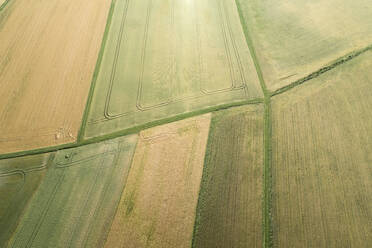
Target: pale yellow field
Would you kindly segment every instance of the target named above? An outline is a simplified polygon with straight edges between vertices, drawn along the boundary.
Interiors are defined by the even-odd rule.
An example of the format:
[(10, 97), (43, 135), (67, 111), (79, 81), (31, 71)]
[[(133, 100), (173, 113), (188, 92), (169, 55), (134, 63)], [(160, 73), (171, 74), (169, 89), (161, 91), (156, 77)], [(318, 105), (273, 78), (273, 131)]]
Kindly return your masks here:
[(370, 72), (372, 67), (372, 52), (370, 51), (284, 94), (273, 97), (273, 165), (273, 218), (274, 240), (275, 247), (369, 247), (372, 242), (372, 165), (372, 114), (371, 110), (372, 102), (372, 76)]
[(18, 0), (8, 4), (0, 14), (0, 140), (0, 154), (25, 150), (66, 143), (75, 141), (79, 128), (100, 46), (111, 1), (91, 0), (58, 0), (40, 1)]
[(128, 248), (147, 247), (175, 247), (179, 248), (191, 246), (192, 235), (198, 196), (210, 121), (210, 114), (205, 115), (157, 127), (141, 132), (140, 136), (127, 182), (114, 220), (106, 242), (106, 247), (124, 247)]
[(237, 0), (245, 23), (248, 28), (266, 84), (269, 90), (275, 90), (302, 78), (332, 62), (332, 61), (349, 53), (372, 44), (372, 5), (370, 0), (354, 0), (350, 1), (340, 0), (283, 0), (279, 1), (275, 0)]

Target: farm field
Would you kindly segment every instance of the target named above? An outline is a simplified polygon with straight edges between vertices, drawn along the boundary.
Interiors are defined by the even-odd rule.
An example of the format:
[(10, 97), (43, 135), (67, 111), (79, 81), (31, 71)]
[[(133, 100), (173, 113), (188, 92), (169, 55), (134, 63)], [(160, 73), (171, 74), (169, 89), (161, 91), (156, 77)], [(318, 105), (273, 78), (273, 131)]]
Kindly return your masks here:
[(89, 0), (67, 0), (63, 1), (53, 0), (46, 1), (12, 0), (0, 12), (0, 146), (0, 154), (28, 150), (67, 143), (75, 141), (81, 124), (82, 117), (108, 14), (111, 1)]
[(126, 137), (72, 149), (58, 151), (39, 188), (31, 202), (15, 233), (9, 243), (9, 247), (102, 247), (110, 224), (114, 216), (116, 208), (119, 202), (121, 193), (126, 181), (138, 135), (133, 135)]
[(0, 248), (225, 248), (336, 248), (343, 247), (370, 248), (372, 239), (372, 0), (312, 0), (264, 0), (0, 0)]
[(266, 1), (254, 0), (250, 1), (242, 0), (237, 0), (240, 11), (244, 18), (244, 23), (247, 28), (261, 68), (265, 82), (270, 90), (275, 90), (305, 77), (344, 55), (372, 44), (372, 6), (370, 0), (356, 0), (352, 1), (332, 0), (327, 1), (319, 0), (312, 1), (302, 0), (288, 0), (280, 1), (270, 0)]
[(98, 63), (98, 69), (94, 84), (95, 89), (93, 95), (84, 136), (89, 138), (123, 130), (154, 121), (219, 105), (229, 104), (261, 98), (262, 94), (257, 76), (240, 23), (234, 0), (220, 1), (178, 1), (148, 0), (142, 1), (116, 0), (102, 55)]
[(204, 115), (145, 130), (141, 132), (126, 186), (123, 193), (117, 212), (109, 233), (105, 247), (134, 247), (190, 247), (191, 243), (198, 195), (210, 122), (210, 114)]
[(372, 99), (372, 76), (371, 72), (372, 64), (372, 51), (368, 51), (363, 54), (344, 64), (286, 93), (273, 97), (272, 103), (273, 123), (272, 159), (273, 177), (273, 213), (274, 247), (368, 247), (372, 242), (372, 227), (371, 223), (372, 209), (372, 154), (372, 117), (371, 113)]
[(263, 149), (263, 105), (238, 107), (213, 113), (210, 131), (197, 211), (193, 243), (193, 247), (262, 247), (262, 201)]
[(23, 215), (24, 210), (43, 179), (51, 159), (53, 155), (48, 153), (39, 155), (29, 156), (12, 159), (0, 160), (0, 231), (0, 247), (6, 247), (8, 241), (17, 227), (17, 224)]

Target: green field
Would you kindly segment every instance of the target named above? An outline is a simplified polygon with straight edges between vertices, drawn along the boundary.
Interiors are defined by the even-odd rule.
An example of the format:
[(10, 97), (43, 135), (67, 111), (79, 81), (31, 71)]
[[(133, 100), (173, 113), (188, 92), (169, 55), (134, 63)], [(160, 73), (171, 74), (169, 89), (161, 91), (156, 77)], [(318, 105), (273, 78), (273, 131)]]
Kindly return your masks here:
[(270, 0), (237, 0), (238, 5), (244, 19), (243, 23), (247, 28), (261, 68), (265, 82), (270, 90), (275, 90), (307, 76), (342, 56), (372, 44), (372, 6), (369, 0), (356, 0), (350, 1), (330, 0), (326, 1), (320, 0), (309, 1), (305, 0), (284, 0), (280, 1)]
[(18, 223), (23, 215), (25, 209), (34, 193), (38, 188), (43, 178), (50, 163), (50, 158), (54, 158), (52, 154), (41, 154), (43, 155), (30, 156), (12, 159), (0, 160), (0, 231), (0, 247), (5, 247), (8, 241), (16, 228)]
[(132, 155), (136, 144), (137, 136), (127, 136), (127, 137), (82, 147), (58, 151), (40, 186), (33, 198), (9, 243), (9, 247), (102, 247), (116, 209), (130, 166)]
[(372, 242), (372, 227), (371, 222), (372, 204), (372, 117), (371, 113), (372, 99), (372, 77), (371, 73), (372, 63), (372, 51), (369, 51), (303, 85), (273, 98), (273, 213), (274, 247), (369, 247)]
[(209, 137), (199, 198), (195, 225), (193, 247), (262, 247), (262, 205), (263, 141), (263, 106), (257, 106), (239, 107), (217, 112), (213, 115)]
[(174, 1), (152, 0), (140, 1), (116, 0), (102, 55), (97, 68), (97, 76), (94, 82), (94, 91), (84, 136), (88, 138), (110, 133), (164, 118), (213, 106), (249, 100), (262, 97), (257, 77), (241, 27), (234, 0), (222, 1)]

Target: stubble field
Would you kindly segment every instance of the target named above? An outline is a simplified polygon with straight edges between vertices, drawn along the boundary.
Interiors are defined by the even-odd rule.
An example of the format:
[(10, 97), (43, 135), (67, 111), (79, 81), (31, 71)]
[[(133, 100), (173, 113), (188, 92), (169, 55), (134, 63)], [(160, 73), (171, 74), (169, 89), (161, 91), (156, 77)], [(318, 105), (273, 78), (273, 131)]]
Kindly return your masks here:
[(28, 150), (76, 141), (96, 61), (102, 38), (110, 4), (109, 1), (89, 0), (73, 0), (61, 1), (55, 0), (45, 1), (11, 0), (0, 13), (0, 123), (0, 154)]

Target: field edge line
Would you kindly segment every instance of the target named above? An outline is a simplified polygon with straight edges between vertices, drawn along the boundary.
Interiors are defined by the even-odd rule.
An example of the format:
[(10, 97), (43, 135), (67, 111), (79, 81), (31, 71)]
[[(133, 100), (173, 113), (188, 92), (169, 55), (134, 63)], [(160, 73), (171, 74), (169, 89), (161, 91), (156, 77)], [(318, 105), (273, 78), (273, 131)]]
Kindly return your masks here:
[(304, 84), (306, 82), (318, 77), (323, 74), (334, 69), (343, 64), (348, 62), (349, 61), (372, 49), (372, 44), (369, 45), (361, 49), (353, 51), (334, 60), (317, 70), (304, 77), (293, 82), (274, 91), (270, 92), (270, 97), (274, 97), (275, 96), (286, 92), (296, 87), (297, 86)]
[(44, 147), (35, 149), (21, 151), (2, 154), (0, 154), (0, 160), (5, 159), (38, 154), (52, 152), (65, 149), (74, 148), (95, 143), (101, 142), (112, 139), (132, 134), (136, 134), (143, 130), (153, 127), (184, 119), (225, 109), (247, 105), (262, 104), (265, 100), (261, 98), (255, 98), (257, 99), (246, 100), (214, 106), (195, 111), (188, 112), (176, 115), (171, 117), (165, 118), (122, 130), (104, 135), (90, 138), (83, 140), (78, 140), (74, 142), (53, 146)]
[(0, 11), (2, 11), (11, 0), (5, 0), (5, 2), (2, 2), (4, 3), (0, 5)]
[(273, 235), (272, 212), (272, 151), (272, 123), (271, 118), (272, 112), (271, 105), (271, 101), (270, 97), (265, 99), (264, 108), (264, 160), (263, 181), (264, 186), (263, 196), (263, 247), (268, 248), (273, 247)]
[(216, 127), (216, 121), (217, 123), (216, 117), (212, 115), (211, 117), (208, 136), (206, 146), (203, 165), (202, 175), (201, 177), (199, 190), (198, 194), (198, 198), (195, 210), (195, 218), (194, 222), (193, 229), (191, 244), (191, 248), (196, 248), (195, 237), (196, 239), (196, 234), (198, 230), (200, 222), (200, 215), (197, 213), (201, 212), (199, 210), (203, 208), (204, 196), (207, 192), (207, 191), (202, 188), (202, 187), (208, 178), (208, 174), (207, 161), (209, 160), (210, 156), (210, 151), (209, 147), (211, 146), (211, 142), (210, 142), (214, 133), (214, 131)]
[(263, 176), (263, 184), (262, 211), (262, 247), (267, 248), (273, 247), (272, 234), (273, 230), (271, 218), (271, 193), (272, 189), (271, 180), (271, 148), (272, 144), (271, 135), (271, 94), (267, 88), (259, 62), (253, 44), (246, 21), (245, 21), (241, 7), (238, 1), (239, 0), (235, 0), (236, 5), (238, 12), (243, 31), (245, 36), (247, 45), (250, 51), (260, 83), (264, 96), (264, 131), (263, 135), (264, 143), (263, 141), (264, 147)]
[(104, 33), (102, 39), (100, 50), (98, 54), (97, 60), (93, 74), (89, 91), (84, 111), (80, 128), (78, 133), (77, 140), (78, 143), (83, 140), (88, 117), (91, 106), (92, 101), (97, 79), (101, 65), (103, 56), (107, 41), (112, 19), (113, 14), (116, 2), (116, 0), (111, 0), (111, 3), (106, 23)]

